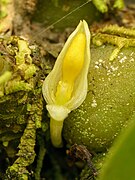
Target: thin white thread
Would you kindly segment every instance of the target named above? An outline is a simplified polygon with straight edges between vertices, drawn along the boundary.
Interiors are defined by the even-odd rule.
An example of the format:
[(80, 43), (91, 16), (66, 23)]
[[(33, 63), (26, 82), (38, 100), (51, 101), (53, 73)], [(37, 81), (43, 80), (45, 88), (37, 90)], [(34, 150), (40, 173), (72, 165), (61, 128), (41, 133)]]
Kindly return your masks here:
[(45, 32), (51, 28), (53, 26), (60, 22), (67, 17), (81, 8), (93, 0), (89, 0), (87, 1), (78, 7), (74, 9), (70, 12), (58, 20), (53, 23), (43, 30), (38, 33), (37, 32), (35, 36), (33, 36), (33, 38), (40, 35), (41, 34)]

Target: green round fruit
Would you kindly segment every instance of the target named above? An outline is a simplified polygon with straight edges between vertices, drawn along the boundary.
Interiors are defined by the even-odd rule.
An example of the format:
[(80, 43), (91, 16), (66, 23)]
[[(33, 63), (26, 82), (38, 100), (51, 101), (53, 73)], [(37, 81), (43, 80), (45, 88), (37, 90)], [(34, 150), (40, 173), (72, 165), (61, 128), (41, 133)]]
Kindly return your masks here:
[(112, 62), (108, 61), (110, 56), (115, 47), (110, 45), (105, 45), (100, 47), (94, 46), (91, 49), (91, 60), (89, 72), (88, 77), (88, 93), (86, 98), (82, 105), (77, 109), (72, 112), (64, 122), (64, 126), (63, 133), (64, 137), (69, 144), (74, 144), (74, 143), (86, 145), (89, 150), (100, 151), (106, 150), (112, 143), (115, 138), (119, 133), (123, 127), (126, 127), (135, 109), (135, 47), (123, 48), (118, 55), (116, 59)]

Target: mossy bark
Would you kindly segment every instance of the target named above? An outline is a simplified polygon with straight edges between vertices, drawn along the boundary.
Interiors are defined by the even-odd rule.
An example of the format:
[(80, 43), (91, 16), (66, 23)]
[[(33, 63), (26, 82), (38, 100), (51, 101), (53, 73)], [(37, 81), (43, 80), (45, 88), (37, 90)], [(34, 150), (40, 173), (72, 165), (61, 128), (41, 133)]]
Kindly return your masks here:
[[(3, 142), (3, 147), (7, 153), (8, 158), (12, 158), (16, 159), (12, 166), (8, 168), (7, 173), (6, 179), (20, 179), (18, 178), (27, 179), (29, 174), (29, 173), (26, 167), (33, 163), (35, 156), (36, 133), (36, 129), (41, 127), (43, 103), (41, 88), (42, 86), (42, 79), (44, 79), (44, 75), (41, 69), (43, 64), (41, 60), (39, 51), (36, 45), (29, 45), (28, 42), (18, 37), (9, 37), (11, 38), (0, 39), (0, 54), (1, 62), (0, 66), (1, 68), (0, 75), (0, 79), (2, 79), (0, 86), (0, 139), (2, 144)], [(8, 79), (5, 73), (10, 71), (10, 76)], [(13, 153), (8, 152), (13, 148)], [(17, 154), (17, 145), (19, 150)]]

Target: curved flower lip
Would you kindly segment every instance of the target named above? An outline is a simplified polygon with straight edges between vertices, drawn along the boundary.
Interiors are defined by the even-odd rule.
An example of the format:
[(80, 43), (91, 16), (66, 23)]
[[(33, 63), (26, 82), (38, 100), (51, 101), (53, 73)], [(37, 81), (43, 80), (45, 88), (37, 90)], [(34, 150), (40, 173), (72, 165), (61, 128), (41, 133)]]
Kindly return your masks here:
[(67, 108), (63, 106), (53, 105), (47, 105), (46, 107), (51, 117), (52, 118), (56, 120), (57, 121), (62, 121), (67, 117), (71, 110), (70, 110)]
[[(53, 69), (47, 77), (43, 83), (43, 85), (42, 89), (43, 95), (47, 103), (47, 108), (51, 116), (54, 114), (49, 110), (52, 108), (53, 108), (53, 113), (55, 110), (55, 108), (61, 109), (62, 107), (66, 110), (67, 114), (74, 109), (75, 109), (80, 106), (85, 99), (87, 94), (87, 76), (89, 67), (90, 59), (90, 32), (87, 24), (85, 20), (81, 21), (77, 27), (69, 37), (64, 46), (56, 61)], [(58, 106), (56, 102), (56, 97), (55, 97), (57, 85), (60, 80), (62, 76), (62, 70), (63, 60), (67, 51), (67, 50), (74, 38), (78, 33), (82, 33), (85, 35), (86, 41), (84, 59), (84, 63), (82, 69), (80, 73), (76, 79), (74, 83), (74, 87), (73, 90), (72, 95), (69, 101), (68, 101), (63, 105), (58, 107)], [(66, 117), (66, 113), (64, 116)]]

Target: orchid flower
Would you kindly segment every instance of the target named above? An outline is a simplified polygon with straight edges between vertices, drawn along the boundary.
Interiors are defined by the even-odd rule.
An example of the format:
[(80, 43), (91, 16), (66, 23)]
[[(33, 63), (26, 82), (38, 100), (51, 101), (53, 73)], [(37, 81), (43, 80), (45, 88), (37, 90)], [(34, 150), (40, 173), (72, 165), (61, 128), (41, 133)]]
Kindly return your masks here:
[(49, 113), (50, 117), (50, 132), (52, 144), (56, 147), (62, 147), (62, 134), (63, 122), (70, 112), (80, 106), (85, 99), (87, 94), (87, 76), (89, 67), (90, 59), (90, 32), (87, 23), (83, 19), (79, 24), (72, 34), (69, 37), (58, 57), (56, 61), (53, 69), (47, 77), (43, 83), (42, 92), (47, 104), (46, 107)]

